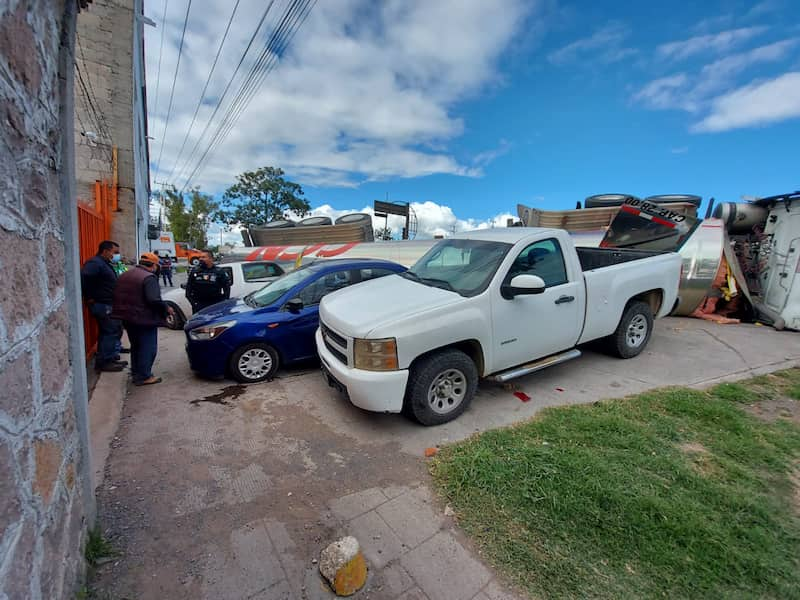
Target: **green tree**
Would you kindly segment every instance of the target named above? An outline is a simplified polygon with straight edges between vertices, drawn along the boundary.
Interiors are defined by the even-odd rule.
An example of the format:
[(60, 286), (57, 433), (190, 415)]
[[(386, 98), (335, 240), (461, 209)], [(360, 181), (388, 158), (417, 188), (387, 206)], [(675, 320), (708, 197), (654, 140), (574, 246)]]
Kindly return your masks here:
[(187, 231), (188, 241), (198, 248), (204, 248), (208, 245), (207, 234), (207, 229), (217, 211), (219, 210), (219, 204), (213, 200), (213, 197), (202, 193), (196, 188), (191, 191), (191, 200), (188, 215), (189, 226)]
[(174, 187), (164, 189), (162, 198), (164, 203), (165, 211), (165, 215), (168, 222), (166, 226), (173, 234), (175, 241), (188, 241), (189, 217), (183, 198)]
[(190, 203), (188, 209), (184, 197), (173, 187), (164, 190), (164, 198), (165, 212), (169, 225), (169, 229), (173, 234), (175, 241), (187, 242), (199, 248), (205, 247), (207, 243), (207, 228), (219, 208), (219, 204), (210, 196), (200, 192), (199, 188), (193, 188), (190, 192)]
[(392, 229), (388, 227), (383, 227), (374, 230), (374, 238), (377, 240), (392, 240), (393, 236)]
[(245, 172), (237, 176), (237, 183), (228, 188), (222, 199), (222, 207), (215, 215), (215, 219), (229, 226), (236, 225), (246, 227), (263, 225), (272, 220), (287, 218), (290, 212), (303, 216), (309, 212), (310, 206), (300, 185), (283, 178), (284, 173), (280, 168), (263, 167), (254, 171)]

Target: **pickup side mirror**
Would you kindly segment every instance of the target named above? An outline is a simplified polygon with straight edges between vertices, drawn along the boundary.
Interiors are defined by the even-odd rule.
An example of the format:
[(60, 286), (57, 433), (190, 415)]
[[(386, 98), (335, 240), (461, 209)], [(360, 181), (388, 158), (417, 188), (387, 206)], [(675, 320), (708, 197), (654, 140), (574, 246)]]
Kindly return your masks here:
[(302, 309), (304, 305), (302, 299), (295, 297), (297, 298), (293, 298), (286, 302), (285, 307), (289, 312), (294, 313), (299, 313), (301, 309)]
[(539, 276), (528, 274), (523, 274), (513, 277), (509, 284), (501, 286), (501, 293), (504, 298), (509, 300), (519, 295), (531, 295), (540, 294), (545, 291), (546, 285), (543, 279)]

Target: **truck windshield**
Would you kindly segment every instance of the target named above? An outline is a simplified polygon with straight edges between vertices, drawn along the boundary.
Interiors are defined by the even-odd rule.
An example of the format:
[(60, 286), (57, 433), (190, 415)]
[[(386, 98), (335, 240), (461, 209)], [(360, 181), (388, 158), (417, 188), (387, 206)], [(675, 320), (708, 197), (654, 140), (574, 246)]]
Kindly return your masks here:
[(247, 296), (246, 301), (249, 305), (253, 305), (263, 307), (272, 304), (292, 288), (302, 283), (307, 280), (314, 278), (321, 267), (312, 265), (281, 276), (257, 291)]
[(406, 278), (419, 283), (452, 291), (466, 297), (475, 296), (485, 290), (512, 245), (506, 243), (476, 240), (450, 239), (441, 242), (432, 248), (406, 272), (400, 275)]

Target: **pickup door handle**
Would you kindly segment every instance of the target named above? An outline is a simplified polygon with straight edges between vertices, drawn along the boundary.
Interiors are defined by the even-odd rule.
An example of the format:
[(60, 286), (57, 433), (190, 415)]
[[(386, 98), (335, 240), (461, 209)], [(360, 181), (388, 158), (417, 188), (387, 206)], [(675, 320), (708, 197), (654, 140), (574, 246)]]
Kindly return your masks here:
[(575, 298), (576, 297), (572, 296), (563, 295), (554, 301), (557, 305), (571, 302), (575, 300)]

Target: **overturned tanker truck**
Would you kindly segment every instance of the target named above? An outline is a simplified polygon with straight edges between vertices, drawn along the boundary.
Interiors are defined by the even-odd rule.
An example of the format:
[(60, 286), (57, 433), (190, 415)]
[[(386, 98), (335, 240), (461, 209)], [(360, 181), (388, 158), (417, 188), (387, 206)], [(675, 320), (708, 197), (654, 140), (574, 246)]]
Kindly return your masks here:
[[(676, 251), (682, 256), (680, 301), (673, 314), (706, 318), (724, 323), (738, 321), (728, 315), (735, 314), (740, 318), (765, 322), (777, 328), (800, 330), (800, 191), (743, 203), (723, 203), (717, 206), (713, 218), (699, 219), (696, 215), (702, 198), (691, 195), (660, 195), (642, 199), (626, 194), (604, 194), (587, 198), (583, 208), (561, 211), (545, 211), (518, 205), (519, 226), (554, 227), (569, 231), (578, 247), (620, 247)], [(290, 267), (330, 258), (384, 258), (409, 267), (439, 240), (385, 241), (376, 242), (355, 240), (325, 243), (327, 238), (306, 239), (302, 241), (234, 248), (228, 258), (235, 260), (271, 260)], [(707, 216), (713, 208), (713, 198)]]

